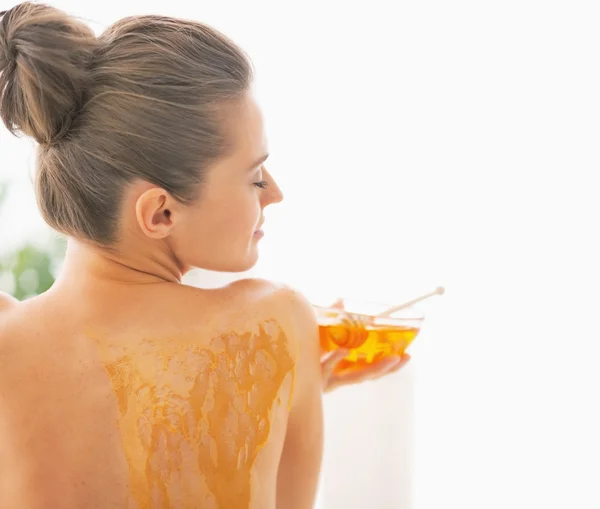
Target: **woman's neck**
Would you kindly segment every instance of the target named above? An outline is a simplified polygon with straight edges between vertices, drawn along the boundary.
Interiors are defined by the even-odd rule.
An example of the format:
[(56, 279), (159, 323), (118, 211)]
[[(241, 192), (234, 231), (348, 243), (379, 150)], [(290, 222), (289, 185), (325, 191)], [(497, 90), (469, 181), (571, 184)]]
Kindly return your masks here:
[(180, 283), (185, 270), (174, 258), (166, 244), (149, 246), (139, 245), (130, 247), (121, 245), (115, 250), (106, 250), (69, 238), (64, 264), (55, 286), (91, 283), (114, 283), (132, 285), (138, 284), (175, 283)]

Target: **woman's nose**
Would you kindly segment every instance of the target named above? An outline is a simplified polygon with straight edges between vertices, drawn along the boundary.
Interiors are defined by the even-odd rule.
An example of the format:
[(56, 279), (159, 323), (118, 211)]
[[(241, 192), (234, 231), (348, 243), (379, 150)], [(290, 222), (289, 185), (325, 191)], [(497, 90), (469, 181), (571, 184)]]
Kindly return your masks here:
[(282, 201), (283, 199), (283, 194), (277, 183), (273, 180), (272, 184), (274, 185), (270, 186), (272, 194), (270, 198), (270, 203), (278, 203)]
[(277, 183), (270, 173), (265, 169), (266, 177), (268, 181), (268, 186), (265, 193), (263, 194), (263, 198), (265, 202), (263, 206), (265, 206), (274, 203), (280, 203), (283, 199), (283, 194)]

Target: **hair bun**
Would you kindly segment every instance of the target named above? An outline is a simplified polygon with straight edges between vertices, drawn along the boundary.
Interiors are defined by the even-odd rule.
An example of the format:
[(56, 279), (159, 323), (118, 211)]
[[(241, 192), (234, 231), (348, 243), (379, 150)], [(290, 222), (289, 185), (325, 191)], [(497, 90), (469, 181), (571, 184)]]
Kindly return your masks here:
[(97, 41), (93, 31), (85, 24), (57, 9), (47, 5), (24, 2), (3, 13), (0, 22), (0, 115), (7, 128), (14, 134), (20, 132), (33, 137), (39, 144), (51, 144), (57, 142), (68, 133), (75, 115), (81, 106), (85, 91), (90, 83), (89, 67)]
[(2, 21), (8, 13), (10, 11), (2, 11), (0, 14), (0, 70), (5, 71), (3, 70), (8, 69), (15, 64), (16, 58), (16, 52), (12, 43), (7, 39)]

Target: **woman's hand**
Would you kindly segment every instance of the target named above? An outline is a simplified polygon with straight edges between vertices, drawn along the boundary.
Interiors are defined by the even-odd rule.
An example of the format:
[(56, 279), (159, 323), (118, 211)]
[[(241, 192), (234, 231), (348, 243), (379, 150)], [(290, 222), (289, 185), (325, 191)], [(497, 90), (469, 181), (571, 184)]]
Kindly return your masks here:
[(391, 357), (385, 358), (359, 370), (355, 369), (351, 369), (334, 373), (335, 366), (345, 357), (348, 355), (349, 351), (345, 349), (338, 349), (321, 356), (321, 366), (324, 392), (329, 392), (341, 386), (360, 383), (369, 380), (373, 380), (400, 370), (410, 359), (410, 355), (405, 353), (400, 357)]
[[(410, 355), (405, 353), (400, 357), (395, 356), (382, 359), (364, 368), (358, 369), (350, 369), (334, 373), (335, 366), (350, 352), (346, 349), (341, 348), (327, 353), (321, 356), (321, 366), (324, 392), (329, 392), (341, 386), (355, 384), (370, 380), (375, 380), (385, 375), (393, 373), (401, 369), (410, 359)], [(344, 301), (340, 298), (335, 301), (329, 308), (344, 310)]]

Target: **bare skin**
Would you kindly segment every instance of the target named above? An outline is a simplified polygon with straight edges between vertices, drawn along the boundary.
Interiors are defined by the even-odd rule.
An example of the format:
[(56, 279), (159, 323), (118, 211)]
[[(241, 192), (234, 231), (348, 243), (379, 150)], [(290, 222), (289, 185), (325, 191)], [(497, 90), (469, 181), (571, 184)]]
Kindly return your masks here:
[(0, 293), (0, 509), (160, 508), (247, 509), (310, 509), (315, 502), (322, 452), (322, 392), (385, 375), (401, 368), (409, 358), (382, 361), (361, 372), (331, 374), (344, 351), (320, 356), (316, 319), (311, 306), (298, 292), (266, 281), (246, 279), (217, 290), (202, 290), (181, 284), (181, 277), (193, 267), (232, 272), (246, 271), (256, 263), (266, 206), (281, 201), (282, 193), (264, 165), (267, 147), (260, 110), (250, 94), (228, 112), (234, 151), (210, 168), (196, 203), (182, 205), (164, 190), (144, 181), (131, 182), (123, 196), (119, 244), (108, 250), (70, 238), (64, 268), (50, 292), (21, 303)]
[(260, 110), (250, 95), (229, 112), (234, 152), (211, 167), (197, 203), (182, 205), (164, 190), (144, 181), (131, 182), (123, 198), (119, 244), (111, 251), (70, 238), (63, 270), (50, 291), (20, 304), (3, 294), (0, 300), (0, 509), (150, 508), (309, 509), (314, 503), (320, 468), (322, 441), (322, 377), (316, 320), (310, 304), (293, 290), (260, 280), (243, 280), (217, 290), (202, 290), (181, 284), (182, 275), (192, 267), (239, 272), (249, 269), (257, 260), (265, 207), (282, 199), (281, 191), (263, 164), (267, 149)]
[(348, 355), (349, 351), (345, 349), (341, 348), (330, 352), (324, 353), (321, 357), (321, 366), (324, 392), (330, 392), (344, 386), (353, 385), (378, 379), (396, 372), (403, 368), (412, 357), (406, 353), (399, 357), (390, 357), (382, 359), (361, 370), (356, 370), (350, 369), (335, 373), (334, 370), (337, 364)]
[[(0, 468), (0, 508), (165, 507), (246, 507), (261, 508), (290, 507), (307, 508), (312, 506), (319, 470), (322, 434), (321, 397), (321, 374), (316, 341), (311, 338), (310, 311), (296, 293), (263, 281), (242, 281), (224, 289), (205, 291), (170, 283), (148, 285), (142, 290), (135, 286), (115, 285), (95, 286), (82, 285), (73, 291), (52, 292), (21, 304), (6, 301), (0, 314), (2, 372), (0, 376), (1, 399)], [(167, 440), (166, 451), (154, 454), (155, 469), (147, 469), (148, 457), (141, 459), (127, 454), (132, 449), (127, 437), (139, 430), (128, 422), (142, 418), (147, 407), (136, 408), (131, 401), (144, 402), (134, 381), (124, 389), (131, 390), (129, 416), (124, 416), (119, 408), (119, 398), (103, 353), (116, 344), (124, 353), (137, 354), (138, 365), (154, 361), (167, 349), (176, 363), (160, 370), (163, 387), (183, 384), (180, 391), (195, 399), (210, 419), (205, 395), (192, 394), (182, 381), (187, 375), (196, 377), (209, 371), (201, 363), (183, 359), (192, 349), (216, 350), (210, 340), (226, 334), (239, 340), (263, 326), (281, 352), (272, 356), (271, 374), (256, 361), (253, 384), (265, 380), (256, 395), (255, 414), (263, 421), (263, 437), (258, 437), (257, 426), (242, 429), (241, 422), (227, 435), (219, 434), (219, 426), (207, 429), (205, 435), (214, 440), (218, 458), (210, 458), (209, 450), (198, 445), (199, 434), (184, 436), (177, 421), (169, 428), (156, 410), (148, 416), (147, 427), (157, 441), (161, 428)], [(211, 395), (217, 404), (228, 405), (231, 392), (222, 388)], [(237, 462), (240, 446), (249, 435), (253, 439), (241, 465)], [(156, 338), (157, 346), (140, 354), (140, 339)], [(242, 346), (249, 357), (265, 350), (262, 344)], [(176, 388), (164, 395), (161, 402), (168, 406), (178, 396)], [(226, 447), (235, 448), (235, 468), (231, 469)], [(241, 382), (237, 387), (246, 398), (252, 387)], [(165, 472), (179, 456), (175, 474)], [(240, 412), (250, 412), (250, 407), (242, 405)], [(226, 372), (218, 382), (227, 382)], [(191, 412), (184, 404), (178, 408)]]

